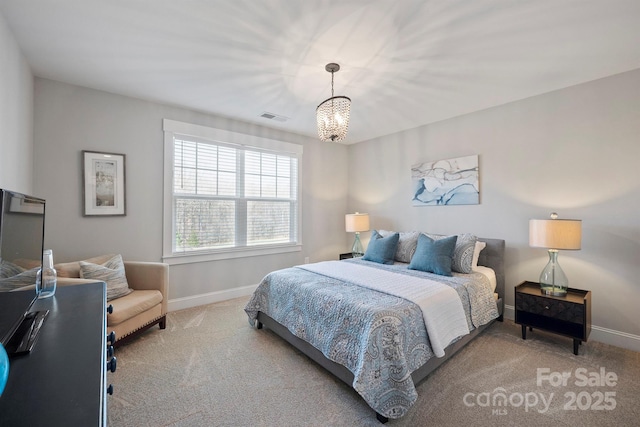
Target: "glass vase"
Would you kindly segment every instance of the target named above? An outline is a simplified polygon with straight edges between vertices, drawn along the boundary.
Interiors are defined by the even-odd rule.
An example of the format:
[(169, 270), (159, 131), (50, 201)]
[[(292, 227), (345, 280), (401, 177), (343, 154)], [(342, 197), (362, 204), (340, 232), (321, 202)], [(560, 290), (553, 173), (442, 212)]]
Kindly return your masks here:
[(567, 294), (568, 284), (568, 279), (557, 261), (558, 255), (558, 250), (551, 249), (548, 251), (549, 255), (549, 261), (541, 273), (539, 281), (542, 293), (546, 295), (559, 296), (564, 296)]
[(39, 299), (51, 297), (55, 294), (57, 283), (57, 274), (53, 262), (52, 250), (48, 249), (48, 250), (43, 251), (43, 261), (42, 268), (38, 271), (36, 281), (36, 292)]

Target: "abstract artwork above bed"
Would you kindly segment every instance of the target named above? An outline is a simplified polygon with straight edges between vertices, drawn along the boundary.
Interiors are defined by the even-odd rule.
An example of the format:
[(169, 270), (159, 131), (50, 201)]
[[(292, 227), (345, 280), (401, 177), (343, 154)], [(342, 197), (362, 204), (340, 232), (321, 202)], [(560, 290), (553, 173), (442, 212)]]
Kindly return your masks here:
[(472, 155), (463, 157), (416, 164), (411, 167), (412, 187), (412, 206), (458, 205), (479, 204), (478, 155)]

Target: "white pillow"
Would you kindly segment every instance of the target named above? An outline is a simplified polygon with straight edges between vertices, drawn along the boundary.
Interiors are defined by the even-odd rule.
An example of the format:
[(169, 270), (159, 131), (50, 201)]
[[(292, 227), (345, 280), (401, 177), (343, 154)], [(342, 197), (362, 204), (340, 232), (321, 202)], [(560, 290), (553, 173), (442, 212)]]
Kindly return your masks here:
[(478, 266), (478, 262), (480, 253), (486, 246), (486, 243), (481, 241), (476, 241), (473, 255), (472, 264), (472, 269)]
[(495, 291), (497, 284), (497, 279), (494, 270), (488, 267), (482, 266), (478, 266), (478, 262), (480, 253), (486, 246), (486, 242), (476, 241), (474, 251), (472, 263), (472, 271), (484, 274), (488, 278), (491, 285), (492, 291)]

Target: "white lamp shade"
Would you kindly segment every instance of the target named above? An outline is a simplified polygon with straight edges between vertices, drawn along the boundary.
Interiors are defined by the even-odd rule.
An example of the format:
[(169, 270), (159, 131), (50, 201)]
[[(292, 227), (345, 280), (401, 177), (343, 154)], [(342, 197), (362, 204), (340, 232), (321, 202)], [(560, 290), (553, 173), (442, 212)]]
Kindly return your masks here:
[(367, 213), (356, 213), (354, 214), (345, 214), (345, 228), (347, 232), (360, 232), (369, 231), (370, 227), (369, 216)]
[(581, 249), (581, 220), (567, 219), (550, 219), (540, 220), (532, 219), (529, 223), (529, 246), (561, 250), (577, 250)]

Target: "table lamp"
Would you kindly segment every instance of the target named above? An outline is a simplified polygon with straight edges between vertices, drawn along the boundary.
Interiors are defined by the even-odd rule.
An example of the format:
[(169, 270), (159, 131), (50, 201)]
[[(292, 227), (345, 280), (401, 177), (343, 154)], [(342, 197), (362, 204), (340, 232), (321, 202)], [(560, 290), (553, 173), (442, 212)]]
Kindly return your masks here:
[(345, 227), (347, 232), (355, 232), (355, 240), (352, 249), (352, 254), (354, 258), (363, 256), (364, 252), (362, 245), (360, 241), (359, 236), (360, 232), (369, 231), (370, 224), (369, 221), (369, 215), (366, 213), (359, 213), (357, 212), (353, 214), (345, 214)]
[(540, 220), (532, 219), (529, 223), (529, 246), (547, 248), (549, 255), (549, 260), (541, 274), (539, 280), (541, 288), (541, 292), (546, 295), (559, 296), (566, 296), (568, 287), (568, 279), (558, 263), (558, 250), (577, 250), (581, 249), (581, 220), (567, 219), (558, 219), (557, 213), (552, 213), (549, 220)]

